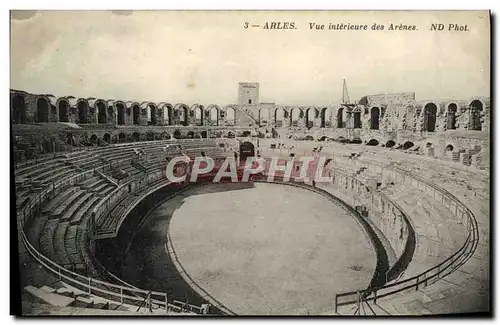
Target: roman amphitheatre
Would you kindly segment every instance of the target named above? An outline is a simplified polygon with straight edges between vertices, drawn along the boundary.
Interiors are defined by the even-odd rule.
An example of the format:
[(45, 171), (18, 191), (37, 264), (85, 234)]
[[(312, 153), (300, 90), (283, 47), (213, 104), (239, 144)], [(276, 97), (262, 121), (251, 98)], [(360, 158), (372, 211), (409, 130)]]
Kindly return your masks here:
[[(364, 96), (355, 101), (323, 106), (287, 106), (259, 101), (259, 83), (238, 83), (238, 103), (225, 106), (207, 103), (141, 102), (28, 93), (20, 90), (10, 90), (12, 140), (21, 292), (23, 315), (373, 315), (382, 316), (490, 312), (490, 98), (480, 97), (448, 100), (420, 100), (415, 93), (387, 93)], [(264, 171), (245, 182), (212, 182), (215, 173), (208, 173), (196, 182), (173, 183), (164, 176), (167, 162), (178, 155), (193, 158), (203, 156), (222, 162), (228, 156), (243, 162), (249, 157), (289, 159), (310, 156), (325, 157), (324, 171), (332, 178), (330, 182), (284, 181), (280, 173), (271, 182)], [(177, 171), (189, 174), (191, 162)]]

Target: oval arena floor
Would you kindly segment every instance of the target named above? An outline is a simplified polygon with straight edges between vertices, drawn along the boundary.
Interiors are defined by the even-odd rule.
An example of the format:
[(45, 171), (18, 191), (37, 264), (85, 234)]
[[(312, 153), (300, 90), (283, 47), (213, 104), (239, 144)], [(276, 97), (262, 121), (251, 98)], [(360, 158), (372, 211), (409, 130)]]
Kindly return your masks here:
[(177, 260), (191, 280), (228, 309), (239, 315), (292, 314), (319, 314), (333, 310), (334, 293), (368, 287), (376, 266), (376, 256), (371, 242), (353, 216), (323, 196), (301, 188), (265, 183), (249, 184), (210, 184), (191, 189), (160, 205), (150, 216), (134, 238), (123, 273), (127, 281), (158, 286), (172, 280), (171, 269), (171, 249), (167, 249), (167, 233), (171, 236), (169, 245), (175, 252)]

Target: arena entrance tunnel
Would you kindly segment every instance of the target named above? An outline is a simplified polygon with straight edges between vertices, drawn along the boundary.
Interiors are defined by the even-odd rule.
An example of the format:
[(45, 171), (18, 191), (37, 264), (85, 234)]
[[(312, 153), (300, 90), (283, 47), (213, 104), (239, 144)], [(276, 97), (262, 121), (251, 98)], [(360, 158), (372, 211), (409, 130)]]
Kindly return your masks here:
[(255, 148), (253, 144), (253, 143), (247, 141), (240, 144), (240, 148), (239, 152), (240, 156), (240, 161), (246, 161), (247, 159), (247, 157), (254, 157), (255, 155)]

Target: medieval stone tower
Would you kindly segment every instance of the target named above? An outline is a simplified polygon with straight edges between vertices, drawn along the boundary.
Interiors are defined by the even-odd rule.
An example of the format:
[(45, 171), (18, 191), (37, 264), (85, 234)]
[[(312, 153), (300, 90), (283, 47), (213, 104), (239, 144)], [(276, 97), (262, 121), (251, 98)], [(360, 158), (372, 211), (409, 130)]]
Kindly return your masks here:
[(238, 103), (241, 107), (244, 106), (258, 106), (259, 104), (259, 83), (239, 83), (238, 96)]

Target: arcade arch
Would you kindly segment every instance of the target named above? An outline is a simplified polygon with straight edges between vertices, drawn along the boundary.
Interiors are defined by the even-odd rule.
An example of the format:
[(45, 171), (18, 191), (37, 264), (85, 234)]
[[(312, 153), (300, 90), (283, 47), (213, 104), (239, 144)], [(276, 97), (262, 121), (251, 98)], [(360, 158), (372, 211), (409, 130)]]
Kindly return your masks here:
[(436, 121), (437, 111), (437, 106), (433, 103), (429, 103), (424, 106), (424, 120), (423, 131), (431, 132), (435, 132)]
[(49, 122), (49, 105), (48, 100), (42, 97), (37, 100), (36, 118), (36, 122), (42, 123), (46, 122), (45, 123)]
[(483, 105), (481, 101), (476, 99), (472, 101), (469, 105), (469, 129), (472, 130), (480, 130), (482, 129), (481, 124), (481, 117), (483, 109)]
[(105, 102), (99, 101), (96, 104), (97, 109), (98, 113), (98, 124), (103, 124), (107, 123), (106, 107), (104, 103)]

